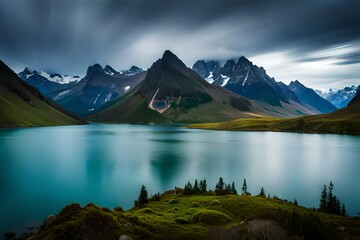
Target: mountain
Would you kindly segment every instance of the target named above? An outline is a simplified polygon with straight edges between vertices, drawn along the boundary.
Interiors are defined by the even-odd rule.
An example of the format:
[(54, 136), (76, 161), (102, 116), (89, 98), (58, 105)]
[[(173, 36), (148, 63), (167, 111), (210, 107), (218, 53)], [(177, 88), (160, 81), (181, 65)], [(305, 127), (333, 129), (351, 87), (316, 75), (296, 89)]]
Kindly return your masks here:
[(336, 90), (330, 89), (330, 90), (326, 92), (318, 91), (320, 90), (315, 90), (318, 95), (319, 95), (330, 102), (335, 106), (338, 108), (341, 108), (346, 107), (351, 100), (356, 94), (357, 90), (360, 86), (357, 87), (353, 85), (353, 86), (343, 88), (343, 89)]
[(359, 86), (356, 92), (356, 94), (351, 100), (348, 104), (348, 106), (352, 106), (356, 104), (358, 104), (359, 106), (360, 102), (360, 86)]
[(284, 84), (280, 82), (276, 82), (274, 78), (272, 78), (268, 75), (263, 67), (259, 67), (255, 65), (245, 57), (240, 57), (236, 63), (234, 60), (228, 60), (222, 67), (218, 61), (208, 61), (200, 60), (195, 63), (192, 68), (193, 70), (210, 83), (214, 85), (221, 86), (229, 90), (251, 99), (253, 99), (268, 103), (273, 106), (277, 106), (281, 107), (283, 103), (289, 103), (291, 102), (300, 103), (300, 102), (296, 95)]
[(108, 122), (188, 122), (218, 121), (222, 119), (231, 119), (237, 117), (251, 116), (253, 114), (249, 112), (253, 107), (250, 101), (238, 95), (216, 86), (211, 85), (190, 69), (186, 67), (184, 63), (168, 50), (163, 53), (162, 58), (155, 62), (147, 72), (145, 80), (138, 85), (135, 89), (112, 102), (106, 105), (96, 114), (89, 117), (91, 121)]
[(327, 113), (335, 111), (337, 108), (328, 101), (319, 96), (313, 89), (309, 88), (306, 87), (297, 80), (294, 81), (293, 81), (289, 84), (289, 88), (295, 93), (302, 103), (306, 104), (316, 109), (321, 113)]
[(65, 81), (59, 82), (51, 81), (56, 77), (46, 78), (44, 72), (39, 73), (35, 71), (30, 72), (29, 69), (25, 69), (22, 73), (18, 74), (26, 81), (36, 87), (47, 96), (75, 114), (82, 116), (86, 115), (90, 112), (99, 108), (105, 103), (125, 93), (135, 86), (145, 78), (146, 72), (140, 68), (133, 66), (128, 70), (122, 71), (117, 71), (107, 64), (104, 69), (100, 64), (95, 64), (87, 69), (86, 76), (79, 81), (68, 81), (67, 85)]
[(295, 102), (296, 108), (288, 103), (284, 103), (284, 106), (272, 106), (267, 103), (247, 99), (223, 88), (209, 83), (199, 76), (196, 72), (189, 68), (171, 52), (168, 50), (163, 53), (162, 58), (155, 62), (147, 72), (145, 80), (139, 84), (136, 88), (117, 99), (106, 104), (92, 115), (88, 117), (89, 120), (97, 122), (121, 122), (144, 123), (151, 123), (170, 122), (175, 123), (204, 122), (223, 121), (243, 117), (271, 116), (284, 117), (312, 114), (315, 113)]
[(0, 61), (0, 127), (14, 127), (37, 126), (64, 125), (73, 124), (84, 124), (85, 122), (76, 116), (68, 112), (61, 107), (42, 95), (38, 90), (20, 79), (6, 64)]
[(63, 89), (67, 88), (68, 86), (80, 81), (82, 79), (78, 76), (72, 76), (57, 74), (49, 74), (43, 71), (39, 71), (39, 72), (32, 70), (26, 67), (23, 71), (18, 74), (21, 79), (33, 86), (37, 88), (42, 94), (47, 95), (52, 92)]

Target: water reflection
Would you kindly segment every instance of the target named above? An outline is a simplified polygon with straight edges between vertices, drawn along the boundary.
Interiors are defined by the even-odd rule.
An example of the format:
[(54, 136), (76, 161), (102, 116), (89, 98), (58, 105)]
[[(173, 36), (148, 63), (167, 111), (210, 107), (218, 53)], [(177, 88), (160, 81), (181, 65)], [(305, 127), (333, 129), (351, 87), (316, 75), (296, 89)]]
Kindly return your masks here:
[(252, 132), (231, 132), (192, 130), (171, 126), (153, 125), (94, 125), (5, 130), (0, 131), (0, 232), (7, 231), (34, 221), (40, 221), (48, 215), (57, 212), (65, 205), (72, 202), (79, 202), (83, 204), (90, 202), (109, 207), (121, 206), (129, 209), (137, 197), (141, 185), (145, 183), (151, 195), (181, 185), (190, 180), (207, 178), (209, 188), (213, 188), (220, 175), (228, 183), (234, 180), (239, 192), (244, 178), (247, 179), (249, 191), (256, 195), (263, 186), (267, 192), (291, 200), (296, 198), (300, 204), (312, 207), (317, 206), (322, 185), (331, 181), (335, 182), (335, 192), (344, 202), (349, 212), (355, 215), (360, 209), (360, 184), (358, 180), (360, 143), (360, 138), (351, 136)]

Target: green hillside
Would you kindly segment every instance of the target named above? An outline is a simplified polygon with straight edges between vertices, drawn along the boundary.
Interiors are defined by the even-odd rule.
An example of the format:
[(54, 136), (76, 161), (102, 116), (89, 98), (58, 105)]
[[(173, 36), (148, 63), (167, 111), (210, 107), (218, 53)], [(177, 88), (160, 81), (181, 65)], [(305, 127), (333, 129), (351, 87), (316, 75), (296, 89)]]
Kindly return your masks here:
[(45, 126), (59, 125), (82, 124), (87, 123), (76, 116), (68, 112), (58, 105), (46, 98), (36, 89), (19, 79), (17, 75), (9, 68), (4, 63), (0, 61), (0, 127), (4, 128), (13, 127)]
[(328, 114), (310, 116), (287, 119), (271, 118), (241, 119), (228, 122), (214, 123), (194, 124), (187, 127), (189, 128), (207, 129), (216, 130), (225, 130), (248, 131), (273, 131), (294, 132), (317, 133), (328, 133), (345, 134), (360, 135), (360, 103), (358, 100), (347, 107)]
[(118, 239), (122, 235), (130, 236), (133, 240), (142, 239), (194, 239), (198, 240), (205, 239), (312, 239), (360, 239), (360, 219), (356, 217), (346, 217), (324, 213), (309, 209), (281, 200), (256, 196), (236, 195), (216, 196), (212, 193), (201, 195), (185, 196), (174, 190), (155, 197), (141, 208), (136, 208), (124, 211), (120, 208), (113, 209), (101, 208), (93, 204), (82, 207), (77, 204), (72, 204), (64, 208), (59, 214), (48, 219), (31, 239), (35, 240), (42, 239)]

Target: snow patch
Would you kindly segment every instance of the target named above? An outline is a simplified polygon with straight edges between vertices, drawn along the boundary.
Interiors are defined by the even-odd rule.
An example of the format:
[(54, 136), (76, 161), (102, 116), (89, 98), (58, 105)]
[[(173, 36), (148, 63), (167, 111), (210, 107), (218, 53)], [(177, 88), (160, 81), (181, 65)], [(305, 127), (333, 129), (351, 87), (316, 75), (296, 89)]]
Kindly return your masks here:
[(247, 69), (246, 77), (245, 78), (242, 84), (242, 86), (244, 86), (248, 78), (249, 74), (249, 69)]
[(221, 74), (221, 76), (223, 79), (223, 83), (221, 85), (222, 87), (226, 85), (228, 82), (230, 78), (231, 77), (226, 76)]
[(105, 74), (112, 76), (114, 75), (114, 73), (109, 71), (105, 71)]
[(213, 76), (213, 72), (210, 72), (209, 76), (204, 79), (211, 84), (214, 82)]
[(78, 82), (82, 79), (79, 77), (75, 77), (67, 75), (56, 75), (51, 77), (47, 72), (41, 71), (39, 73), (40, 77), (41, 76), (47, 79), (47, 80), (61, 84), (67, 84), (73, 82)]
[(96, 103), (100, 95), (99, 93), (95, 100), (93, 104), (97, 104)]

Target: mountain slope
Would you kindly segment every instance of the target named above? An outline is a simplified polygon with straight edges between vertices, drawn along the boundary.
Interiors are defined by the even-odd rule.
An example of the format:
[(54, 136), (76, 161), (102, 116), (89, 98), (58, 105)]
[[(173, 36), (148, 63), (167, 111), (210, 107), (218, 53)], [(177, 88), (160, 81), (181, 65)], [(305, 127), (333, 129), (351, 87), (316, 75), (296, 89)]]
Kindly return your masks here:
[(321, 113), (327, 113), (335, 111), (337, 108), (328, 101), (319, 96), (313, 89), (309, 88), (306, 87), (297, 80), (294, 81), (293, 81), (289, 84), (289, 88), (295, 93), (302, 103), (306, 104), (316, 109)]
[(336, 90), (330, 89), (330, 90), (326, 92), (316, 91), (319, 95), (330, 102), (335, 106), (338, 108), (341, 108), (346, 107), (351, 100), (355, 96), (357, 91), (360, 87), (360, 86), (357, 87), (353, 85), (353, 86), (343, 88), (343, 89)]
[(105, 105), (101, 110), (88, 118), (92, 121), (106, 122), (198, 122), (219, 121), (233, 119), (239, 117), (253, 116), (262, 113), (255, 109), (256, 104), (251, 104), (250, 101), (238, 95), (216, 86), (211, 85), (205, 81), (193, 71), (185, 66), (183, 62), (177, 58), (174, 54), (167, 50), (163, 55), (162, 59), (157, 60), (148, 71), (145, 80), (130, 92), (110, 103)]
[(94, 65), (89, 67), (86, 75), (81, 81), (75, 84), (48, 94), (49, 97), (70, 111), (82, 116), (86, 115), (99, 108), (107, 102), (127, 92), (141, 82), (145, 77), (146, 73), (141, 69), (134, 66), (130, 69), (123, 72), (119, 72), (107, 65), (104, 69), (98, 64)]
[(360, 135), (360, 92), (357, 94), (347, 107), (343, 108), (331, 113), (318, 115), (301, 117), (288, 119), (262, 118), (254, 119), (240, 119), (228, 122), (221, 123), (199, 124), (190, 125), (189, 128), (193, 128), (217, 130), (230, 130), (249, 131), (247, 130), (256, 131), (271, 131), (294, 132), (317, 133), (330, 133), (343, 134)]
[(37, 126), (64, 125), (73, 124), (82, 124), (86, 122), (73, 115), (43, 96), (38, 90), (21, 80), (12, 70), (1, 61), (0, 62), (0, 127), (14, 127)]
[(357, 90), (356, 94), (353, 98), (349, 103), (348, 106), (353, 106), (351, 105), (359, 104), (360, 100), (360, 85), (359, 88)]

